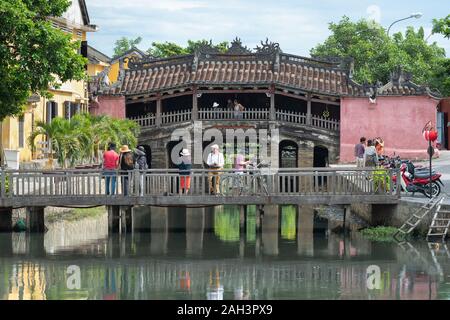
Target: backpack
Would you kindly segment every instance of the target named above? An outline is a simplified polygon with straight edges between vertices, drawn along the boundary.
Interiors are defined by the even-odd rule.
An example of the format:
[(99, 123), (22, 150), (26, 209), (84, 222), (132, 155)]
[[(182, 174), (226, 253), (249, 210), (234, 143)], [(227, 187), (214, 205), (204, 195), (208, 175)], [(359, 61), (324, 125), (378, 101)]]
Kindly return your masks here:
[(134, 167), (134, 158), (132, 153), (130, 152), (128, 152), (123, 155), (123, 160), (125, 164), (126, 165), (131, 168)]

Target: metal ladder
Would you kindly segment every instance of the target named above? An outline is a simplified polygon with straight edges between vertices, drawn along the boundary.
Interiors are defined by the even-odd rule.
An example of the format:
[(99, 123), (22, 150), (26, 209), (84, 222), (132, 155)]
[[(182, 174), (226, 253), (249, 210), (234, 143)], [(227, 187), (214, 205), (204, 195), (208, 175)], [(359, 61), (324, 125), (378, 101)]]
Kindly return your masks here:
[(422, 221), (425, 216), (439, 205), (439, 208), (445, 197), (441, 196), (442, 197), (436, 197), (431, 199), (427, 203), (416, 210), (405, 222), (398, 230), (393, 236), (395, 240), (400, 241), (404, 240), (408, 234), (410, 234), (418, 225)]
[(444, 242), (450, 226), (450, 211), (448, 210), (442, 210), (441, 207), (441, 203), (443, 202), (440, 202), (437, 207), (437, 209), (435, 213), (427, 235), (427, 240), (428, 240), (433, 237), (440, 237), (442, 238), (442, 242)]

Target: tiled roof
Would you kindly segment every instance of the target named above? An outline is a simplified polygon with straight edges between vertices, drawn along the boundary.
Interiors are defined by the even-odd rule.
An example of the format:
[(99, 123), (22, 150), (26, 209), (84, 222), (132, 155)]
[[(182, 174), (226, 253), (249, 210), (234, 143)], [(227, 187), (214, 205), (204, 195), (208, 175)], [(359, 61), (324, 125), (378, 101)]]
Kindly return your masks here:
[(101, 52), (89, 45), (88, 44), (87, 50), (87, 54), (89, 62), (93, 64), (96, 64), (100, 62), (109, 63), (111, 59), (111, 58), (107, 56)]
[[(245, 48), (236, 39), (227, 53), (221, 53), (211, 47), (201, 48), (195, 54), (161, 59), (157, 59), (150, 57), (130, 61), (128, 70), (124, 71), (121, 81), (110, 87), (104, 87), (99, 90), (99, 94), (112, 94), (132, 96), (150, 94), (195, 86), (200, 87), (266, 87), (272, 85), (285, 90), (308, 92), (333, 96), (368, 96), (377, 87), (365, 86), (355, 83), (351, 78), (352, 70), (343, 63), (319, 60), (282, 53), (277, 44), (271, 43), (262, 43), (262, 47), (257, 47), (254, 53)], [(398, 86), (399, 94), (424, 94), (415, 84), (415, 89), (410, 86)], [(389, 95), (395, 92), (394, 85), (393, 89), (385, 88), (377, 93), (380, 95), (385, 94)]]

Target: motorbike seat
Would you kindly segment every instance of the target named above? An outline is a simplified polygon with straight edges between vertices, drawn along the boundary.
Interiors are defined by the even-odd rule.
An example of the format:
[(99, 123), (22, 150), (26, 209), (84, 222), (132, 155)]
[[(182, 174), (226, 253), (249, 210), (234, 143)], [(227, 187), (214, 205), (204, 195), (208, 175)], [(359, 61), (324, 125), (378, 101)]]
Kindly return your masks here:
[[(417, 178), (428, 178), (430, 174), (428, 170), (428, 172), (426, 171), (416, 171), (414, 175)], [(432, 171), (432, 174), (433, 176), (437, 174), (436, 173), (435, 171)]]

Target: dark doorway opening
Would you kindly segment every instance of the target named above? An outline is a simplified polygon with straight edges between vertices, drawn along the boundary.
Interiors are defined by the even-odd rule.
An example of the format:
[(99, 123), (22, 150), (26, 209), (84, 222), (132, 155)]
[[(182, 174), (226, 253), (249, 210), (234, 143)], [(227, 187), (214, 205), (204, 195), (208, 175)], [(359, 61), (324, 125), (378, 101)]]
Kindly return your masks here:
[(314, 165), (312, 165), (316, 168), (328, 167), (329, 165), (329, 153), (327, 148), (322, 146), (315, 146), (314, 149), (314, 159), (313, 161)]

